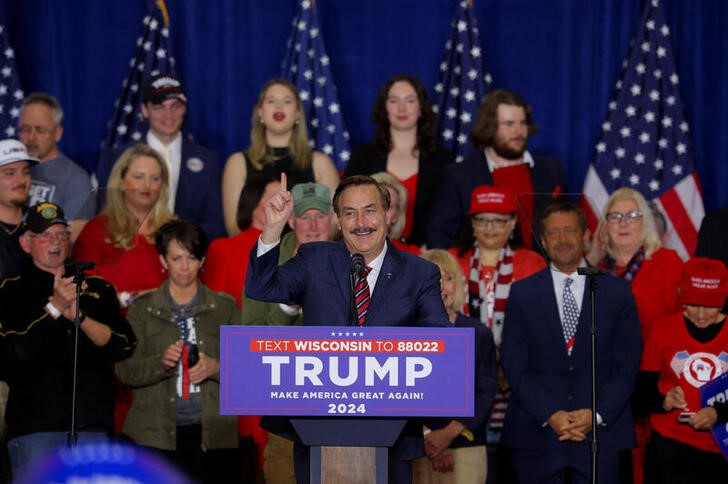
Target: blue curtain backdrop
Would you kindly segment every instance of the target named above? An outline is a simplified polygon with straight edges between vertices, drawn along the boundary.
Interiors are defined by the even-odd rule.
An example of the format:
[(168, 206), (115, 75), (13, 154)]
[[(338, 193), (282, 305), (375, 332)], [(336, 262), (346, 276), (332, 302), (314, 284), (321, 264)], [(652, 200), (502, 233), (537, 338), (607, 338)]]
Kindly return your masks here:
[[(540, 131), (531, 141), (531, 150), (559, 158), (566, 166), (570, 191), (580, 191), (631, 38), (637, 28), (644, 0), (474, 0), (484, 51), (496, 85), (520, 92), (532, 104)], [(2, 9), (25, 92), (44, 91), (57, 95), (65, 110), (63, 151), (92, 171), (132, 54), (146, 8), (145, 0), (3, 0)], [(200, 142), (220, 152), (223, 161), (231, 152), (247, 147), (252, 106), (262, 83), (280, 74), (296, 0), (167, 0), (174, 52), (189, 99), (186, 127)], [(371, 138), (370, 109), (379, 85), (388, 77), (398, 72), (411, 72), (433, 88), (457, 0), (317, 0), (321, 26), (353, 147)], [(724, 0), (663, 0), (688, 120), (690, 125), (707, 211), (728, 205), (728, 36), (728, 3)]]

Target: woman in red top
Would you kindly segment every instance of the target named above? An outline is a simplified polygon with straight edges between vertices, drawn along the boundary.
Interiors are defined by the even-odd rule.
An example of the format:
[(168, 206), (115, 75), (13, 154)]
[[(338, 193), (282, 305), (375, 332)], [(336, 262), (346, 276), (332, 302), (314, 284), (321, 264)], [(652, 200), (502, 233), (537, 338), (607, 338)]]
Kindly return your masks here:
[(89, 273), (101, 276), (116, 287), (122, 307), (126, 308), (138, 293), (158, 288), (166, 278), (154, 245), (154, 237), (157, 229), (174, 217), (168, 209), (168, 183), (169, 177), (166, 163), (155, 150), (146, 145), (138, 144), (126, 149), (114, 165), (109, 178), (105, 207), (99, 215), (91, 219), (85, 226), (74, 244), (72, 259), (94, 262), (96, 267)]
[(279, 181), (271, 176), (267, 175), (254, 175), (248, 179), (239, 197), (237, 216), (237, 226), (240, 232), (233, 237), (219, 238), (213, 241), (207, 253), (205, 270), (201, 274), (201, 279), (206, 286), (215, 291), (220, 291), (228, 293), (236, 299), (238, 308), (241, 308), (242, 292), (244, 287), (248, 264), (250, 251), (260, 236), (265, 219), (264, 204), (279, 188)]
[[(650, 325), (656, 320), (680, 310), (677, 287), (678, 288), (683, 262), (675, 251), (662, 247), (652, 212), (643, 196), (638, 192), (629, 188), (621, 188), (612, 193), (604, 207), (601, 221), (592, 242), (592, 247), (587, 257), (588, 262), (630, 282), (638, 311), (643, 343), (650, 332)], [(638, 420), (636, 427), (638, 446), (633, 452), (633, 462), (634, 484), (642, 484), (642, 467), (644, 448), (649, 431), (645, 423)]]
[(603, 210), (603, 220), (600, 224), (593, 241), (592, 247), (587, 257), (590, 264), (598, 266), (630, 282), (637, 306), (642, 332), (643, 342), (649, 331), (649, 324), (663, 316), (676, 312), (679, 308), (677, 288), (679, 284), (682, 267), (682, 261), (675, 251), (662, 247), (651, 210), (643, 196), (638, 192), (629, 188), (622, 188), (615, 191), (610, 197)]
[(404, 185), (408, 193), (406, 210), (402, 215), (405, 221), (402, 237), (407, 243), (419, 246), (425, 243), (425, 227), (427, 223), (435, 189), (440, 181), (442, 168), (453, 160), (451, 153), (436, 143), (436, 119), (424, 84), (417, 77), (407, 74), (399, 74), (387, 80), (378, 93), (372, 112), (372, 119), (376, 125), (375, 140), (354, 149), (344, 175), (369, 175), (382, 171), (388, 172)]
[(699, 387), (728, 371), (728, 330), (725, 326), (726, 316), (721, 309), (728, 293), (728, 271), (721, 261), (705, 258), (695, 258), (685, 264), (680, 285), (680, 301), (684, 308), (656, 322), (646, 342), (638, 386), (638, 401), (643, 414), (649, 414), (652, 434), (647, 447), (645, 462), (645, 483), (704, 483), (728, 477), (728, 465), (709, 431), (715, 424), (728, 422), (728, 402), (707, 406), (701, 405)]
[[(154, 244), (156, 230), (174, 217), (168, 209), (169, 179), (167, 164), (157, 151), (144, 144), (137, 144), (125, 150), (113, 166), (108, 183), (105, 206), (101, 213), (86, 224), (74, 244), (72, 259), (93, 262), (95, 266), (90, 273), (104, 278), (115, 286), (124, 314), (132, 301), (141, 293), (157, 289), (166, 278), (160, 259)], [(119, 385), (117, 389), (115, 415), (116, 430), (120, 431), (131, 403), (131, 389)]]

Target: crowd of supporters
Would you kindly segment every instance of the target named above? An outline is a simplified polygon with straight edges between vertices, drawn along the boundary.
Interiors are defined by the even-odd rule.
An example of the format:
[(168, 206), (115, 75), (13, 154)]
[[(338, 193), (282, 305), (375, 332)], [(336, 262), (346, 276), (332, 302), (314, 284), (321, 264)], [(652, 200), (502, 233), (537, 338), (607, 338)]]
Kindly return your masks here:
[[(112, 332), (101, 338), (84, 329), (90, 352), (112, 371), (93, 374), (106, 393), (92, 396), (100, 416), (81, 404), (78, 423), (94, 433), (128, 439), (165, 456), (202, 482), (249, 482), (264, 475), (268, 482), (296, 482), (291, 443), (277, 435), (275, 421), (259, 426), (259, 417), (233, 418), (219, 415), (219, 325), (224, 324), (301, 324), (303, 307), (252, 300), (243, 295), (249, 258), (264, 226), (266, 201), (279, 190), (284, 173), (295, 204), (288, 231), (281, 241), (280, 265), (295, 255), (302, 244), (341, 239), (341, 229), (331, 200), (342, 176), (371, 175), (390, 192), (388, 236), (396, 249), (422, 256), (440, 268), (443, 303), (453, 326), (476, 327), (476, 416), (462, 421), (432, 419), (423, 423), (426, 455), (415, 463), (415, 482), (518, 482), (502, 437), (512, 391), (500, 361), (511, 286), (549, 267), (547, 244), (540, 230), (547, 207), (564, 193), (564, 171), (559, 161), (528, 152), (528, 138), (535, 132), (530, 105), (513, 91), (495, 90), (482, 103), (471, 135), (478, 154), (460, 163), (436, 142), (434, 113), (423, 84), (411, 75), (394, 76), (381, 88), (372, 111), (376, 139), (355, 149), (343, 175), (328, 156), (310, 148), (301, 99), (292, 83), (276, 78), (264, 85), (253, 111), (250, 146), (229, 156), (223, 168), (216, 153), (193, 142), (182, 130), (187, 100), (181, 81), (162, 73), (144, 83), (142, 112), (150, 127), (141, 142), (103, 153), (94, 177), (99, 187), (93, 191), (90, 177), (57, 149), (62, 133), (62, 109), (53, 96), (38, 93), (27, 97), (19, 119), (20, 140), (0, 141), (0, 380), (4, 380), (3, 395), (11, 466), (3, 465), (2, 479), (24, 470), (36, 454), (24, 454), (29, 435), (65, 432), (68, 423), (63, 414), (43, 422), (23, 414), (39, 410), (37, 382), (29, 384), (49, 363), (45, 351), (54, 321), (81, 317)], [(724, 211), (707, 217), (699, 236), (698, 258), (686, 263), (665, 244), (664, 224), (639, 192), (624, 187), (611, 194), (594, 234), (585, 233), (585, 262), (629, 283), (636, 307), (644, 351), (633, 396), (637, 448), (620, 454), (620, 478), (625, 482), (703, 482), (697, 476), (725, 475), (728, 468), (708, 430), (728, 418), (728, 407), (702, 408), (696, 388), (727, 370), (728, 329), (724, 329), (727, 287)], [(71, 310), (70, 284), (56, 258), (93, 263), (84, 292), (95, 286), (101, 295), (116, 294), (116, 304)], [(675, 355), (682, 351), (687, 366), (698, 352), (712, 369), (689, 378), (690, 368), (676, 370)], [(26, 295), (15, 300), (32, 278), (43, 304)], [(64, 409), (68, 395), (60, 391), (49, 399)], [(695, 285), (697, 279), (717, 280), (712, 290)], [(69, 358), (68, 348), (54, 352), (55, 358)], [(113, 384), (114, 397), (101, 402)], [(699, 464), (702, 474), (690, 470)]]

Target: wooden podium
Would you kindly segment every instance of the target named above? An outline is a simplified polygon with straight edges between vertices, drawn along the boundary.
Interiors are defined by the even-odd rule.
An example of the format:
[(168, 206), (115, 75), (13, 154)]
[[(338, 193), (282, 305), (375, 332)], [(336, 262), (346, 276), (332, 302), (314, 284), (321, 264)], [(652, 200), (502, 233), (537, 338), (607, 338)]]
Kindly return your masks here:
[(310, 476), (311, 484), (324, 484), (346, 482), (354, 484), (386, 484), (388, 480), (388, 448), (393, 446), (406, 424), (406, 420), (396, 419), (350, 419), (342, 418), (320, 419), (301, 419), (291, 418), (291, 423), (303, 444), (310, 447)]
[[(263, 428), (280, 436), (298, 442), (309, 449), (309, 475), (312, 483), (387, 483), (390, 472), (390, 447), (397, 456), (410, 455), (421, 445), (421, 430), (406, 424), (410, 418), (472, 416), (474, 411), (474, 328), (432, 327), (373, 327), (351, 328), (343, 326), (222, 326), (221, 331), (220, 412), (226, 415), (263, 415), (265, 419), (284, 419), (285, 425), (280, 426), (273, 421)], [(306, 461), (296, 460), (302, 468)]]

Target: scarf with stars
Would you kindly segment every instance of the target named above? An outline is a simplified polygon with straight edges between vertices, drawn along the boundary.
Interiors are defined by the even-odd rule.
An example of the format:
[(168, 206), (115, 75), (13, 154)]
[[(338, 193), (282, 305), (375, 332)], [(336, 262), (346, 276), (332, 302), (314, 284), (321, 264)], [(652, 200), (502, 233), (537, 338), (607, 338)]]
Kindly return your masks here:
[[(488, 283), (481, 278), (482, 267), (479, 254), (480, 250), (476, 241), (469, 263), (470, 270), (468, 276), (468, 300), (470, 316), (477, 318), (491, 329), (496, 346), (500, 347), (506, 305), (509, 294), (513, 273), (513, 251), (508, 243), (500, 250), (498, 262), (495, 267), (493, 280)], [(489, 298), (489, 288), (492, 292)]]
[(615, 275), (618, 277), (622, 278), (631, 283), (644, 262), (646, 258), (644, 247), (642, 245), (633, 256), (625, 267), (623, 271), (618, 271), (615, 259), (608, 255), (598, 266), (602, 269)]

